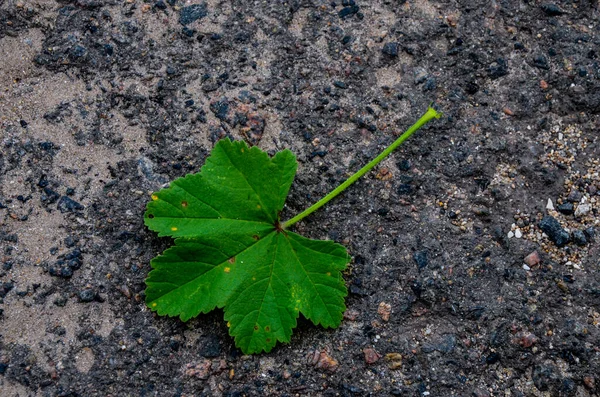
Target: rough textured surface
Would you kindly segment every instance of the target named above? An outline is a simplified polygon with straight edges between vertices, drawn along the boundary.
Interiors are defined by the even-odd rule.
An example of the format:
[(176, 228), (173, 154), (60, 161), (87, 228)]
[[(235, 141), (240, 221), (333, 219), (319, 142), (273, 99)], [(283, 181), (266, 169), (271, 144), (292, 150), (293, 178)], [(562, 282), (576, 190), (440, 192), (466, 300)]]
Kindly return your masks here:
[[(2, 396), (209, 395), (428, 395), (597, 396), (600, 368), (600, 247), (598, 243), (600, 148), (600, 18), (598, 1), (336, 1), (180, 1), (7, 0), (0, 2), (0, 384)], [(345, 277), (350, 294), (342, 327), (327, 331), (302, 320), (290, 343), (266, 355), (246, 357), (233, 347), (221, 311), (186, 322), (153, 316), (142, 303), (149, 260), (169, 244), (143, 227), (142, 216), (149, 194), (174, 178), (198, 169), (215, 141), (228, 135), (273, 152), (287, 147), (297, 154), (301, 166), (282, 218), (289, 218), (322, 196), (373, 157), (434, 101), (444, 115), (329, 206), (297, 225), (297, 230), (310, 238), (330, 238), (347, 246), (354, 259)], [(571, 237), (564, 247), (557, 247), (537, 226), (547, 214)], [(535, 250), (540, 255), (535, 261), (523, 260)]]

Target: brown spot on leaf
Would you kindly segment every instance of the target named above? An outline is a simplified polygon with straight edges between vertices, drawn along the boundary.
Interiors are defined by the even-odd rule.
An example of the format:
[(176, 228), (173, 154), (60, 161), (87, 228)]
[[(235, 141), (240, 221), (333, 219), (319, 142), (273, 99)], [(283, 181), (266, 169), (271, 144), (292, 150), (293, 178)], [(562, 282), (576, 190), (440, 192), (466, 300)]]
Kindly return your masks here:
[(187, 208), (188, 206), (188, 202), (186, 201), (182, 201), (181, 204), (182, 207)]
[(236, 258), (234, 257), (230, 257), (232, 258), (228, 259), (228, 262), (232, 264), (234, 264), (236, 262)]

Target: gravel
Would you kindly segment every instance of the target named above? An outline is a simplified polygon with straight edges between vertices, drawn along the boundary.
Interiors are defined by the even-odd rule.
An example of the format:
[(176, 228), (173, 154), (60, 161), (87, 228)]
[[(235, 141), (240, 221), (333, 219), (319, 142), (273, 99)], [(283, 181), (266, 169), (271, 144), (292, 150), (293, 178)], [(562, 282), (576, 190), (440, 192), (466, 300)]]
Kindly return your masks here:
[[(598, 243), (600, 152), (597, 131), (600, 126), (599, 18), (596, 2), (440, 2), (398, 1), (268, 2), (99, 1), (66, 0), (58, 2), (0, 2), (0, 43), (2, 92), (0, 105), (0, 394), (9, 396), (200, 395), (230, 396), (341, 395), (476, 396), (597, 395), (600, 361)], [(347, 247), (353, 260), (343, 276), (349, 291), (341, 327), (327, 330), (300, 316), (290, 344), (280, 344), (267, 354), (245, 357), (234, 345), (220, 308), (187, 321), (153, 314), (143, 302), (150, 261), (172, 243), (145, 229), (142, 214), (151, 194), (174, 179), (199, 170), (218, 138), (242, 139), (271, 153), (288, 148), (298, 157), (299, 169), (281, 217), (287, 219), (314, 203), (394, 141), (432, 103), (444, 113), (328, 205), (295, 225), (295, 230), (313, 239), (331, 238)]]

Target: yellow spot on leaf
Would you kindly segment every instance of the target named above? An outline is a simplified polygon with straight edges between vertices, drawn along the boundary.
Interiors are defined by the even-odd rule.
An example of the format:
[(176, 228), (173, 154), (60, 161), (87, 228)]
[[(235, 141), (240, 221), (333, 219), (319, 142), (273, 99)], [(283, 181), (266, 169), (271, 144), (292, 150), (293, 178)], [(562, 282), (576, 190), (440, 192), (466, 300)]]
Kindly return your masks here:
[(331, 273), (329, 272), (325, 273), (328, 275), (326, 276), (331, 276)]
[(259, 205), (257, 205), (257, 209), (261, 209), (261, 206)]
[(154, 201), (158, 200), (158, 196), (155, 194), (154, 193), (151, 197), (153, 201)]
[(152, 304), (152, 307), (156, 307), (157, 305), (156, 301), (155, 303), (154, 301)]
[(171, 227), (171, 231), (176, 231), (179, 229), (176, 227)]
[(230, 273), (231, 270), (230, 267), (225, 267), (224, 270), (225, 273)]
[(231, 324), (228, 320), (227, 325), (228, 329), (231, 325)]

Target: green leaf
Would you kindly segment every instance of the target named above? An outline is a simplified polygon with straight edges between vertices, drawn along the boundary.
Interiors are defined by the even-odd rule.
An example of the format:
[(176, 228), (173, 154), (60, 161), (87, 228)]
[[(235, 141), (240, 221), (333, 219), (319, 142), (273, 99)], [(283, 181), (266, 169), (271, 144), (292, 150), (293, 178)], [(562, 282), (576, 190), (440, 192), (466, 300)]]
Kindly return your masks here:
[(151, 261), (152, 271), (147, 279), (146, 300), (149, 307), (160, 315), (179, 316), (184, 321), (217, 308), (224, 308), (225, 319), (237, 346), (246, 354), (269, 351), (279, 342), (289, 342), (300, 312), (318, 326), (339, 327), (345, 309), (344, 300), (347, 293), (341, 273), (350, 259), (344, 247), (331, 241), (311, 240), (282, 228), (279, 217), (297, 168), (295, 156), (287, 150), (278, 153), (272, 158), (256, 147), (248, 148), (245, 142), (218, 141), (200, 172), (173, 181), (169, 187), (154, 194), (145, 214), (145, 224), (161, 236), (175, 237), (175, 245)]

